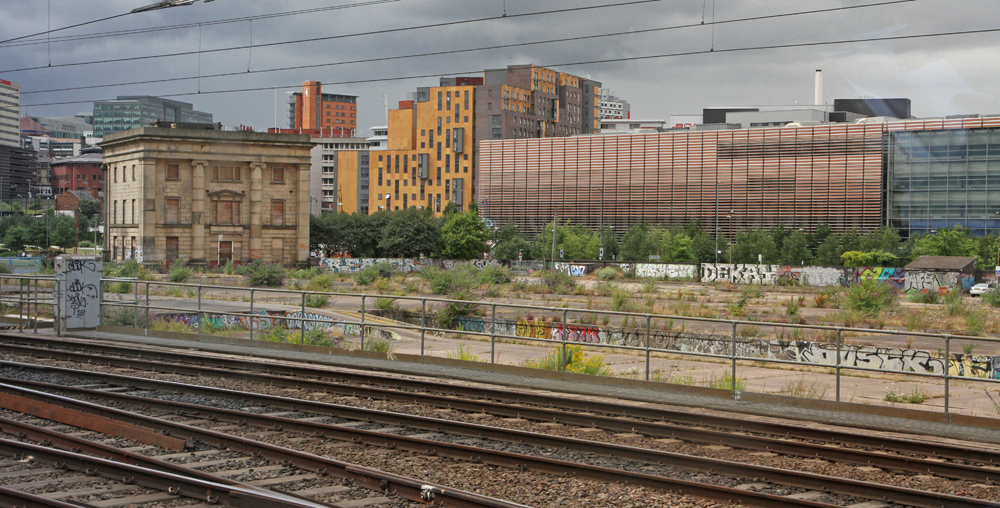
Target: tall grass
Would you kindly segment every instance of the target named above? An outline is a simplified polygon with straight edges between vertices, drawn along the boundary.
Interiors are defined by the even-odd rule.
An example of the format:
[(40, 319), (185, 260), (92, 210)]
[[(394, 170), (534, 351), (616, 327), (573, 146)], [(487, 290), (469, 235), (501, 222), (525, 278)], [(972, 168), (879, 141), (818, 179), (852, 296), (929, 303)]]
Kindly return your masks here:
[(582, 346), (567, 346), (566, 351), (566, 357), (564, 361), (561, 348), (557, 347), (547, 353), (544, 357), (525, 361), (522, 365), (529, 368), (554, 371), (562, 371), (565, 364), (565, 371), (582, 374), (604, 376), (613, 375), (610, 367), (606, 366), (604, 356), (600, 354), (593, 355), (588, 357), (583, 351)]

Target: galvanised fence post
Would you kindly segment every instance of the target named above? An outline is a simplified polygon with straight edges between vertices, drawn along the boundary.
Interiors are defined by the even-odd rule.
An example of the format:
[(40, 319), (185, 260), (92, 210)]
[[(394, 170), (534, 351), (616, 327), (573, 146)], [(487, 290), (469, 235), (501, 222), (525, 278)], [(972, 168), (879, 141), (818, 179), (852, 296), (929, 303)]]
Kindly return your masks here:
[(495, 364), (495, 355), (496, 333), (495, 326), (496, 328), (496, 303), (492, 303), (491, 318), (490, 328), (491, 336), (491, 364)]
[(650, 344), (651, 336), (651, 315), (647, 314), (646, 327), (646, 341), (645, 339), (646, 353), (645, 380), (648, 381), (650, 380), (650, 355), (651, 342)]
[(255, 291), (252, 287), (250, 290), (250, 316), (248, 322), (248, 326), (249, 330), (250, 340), (254, 340), (254, 293)]
[(836, 384), (836, 401), (841, 402), (841, 380), (842, 366), (841, 367), (842, 360), (842, 328), (837, 328), (836, 353), (837, 356), (836, 361), (836, 365), (835, 370), (836, 374), (835, 378)]
[(145, 305), (145, 309), (146, 319), (144, 325), (144, 335), (148, 336), (149, 325), (150, 321), (150, 299), (149, 297), (150, 291), (149, 287), (150, 285), (149, 281), (146, 281), (145, 290), (145, 296), (146, 300)]
[(944, 411), (947, 416), (949, 414), (950, 406), (950, 371), (951, 357), (950, 353), (951, 347), (951, 341), (952, 337), (951, 334), (945, 334), (945, 351), (944, 374), (944, 388), (945, 392), (944, 399)]
[(562, 332), (561, 337), (563, 356), (563, 363), (562, 370), (564, 374), (567, 369), (568, 359), (566, 354), (567, 352), (567, 345), (568, 343), (566, 334), (567, 324), (567, 318), (568, 310), (563, 308), (562, 325)]
[(365, 334), (365, 309), (366, 295), (361, 295), (361, 310), (360, 333), (360, 344), (361, 350), (364, 350)]
[(732, 364), (731, 368), (732, 370), (732, 396), (735, 401), (739, 399), (737, 388), (737, 331), (738, 321), (733, 321), (732, 334), (732, 352), (731, 350)]
[(421, 359), (423, 358), (425, 349), (425, 343), (426, 321), (426, 298), (422, 298), (421, 301), (422, 306), (421, 309), (421, 330), (420, 355)]
[(198, 294), (197, 325), (197, 333), (200, 335), (202, 332), (202, 287), (199, 283), (198, 288)]
[(24, 279), (18, 279), (19, 287), (18, 291), (19, 309), (19, 329), (20, 333), (24, 333)]
[(133, 314), (134, 328), (138, 328), (138, 308), (139, 296), (138, 279), (136, 279), (135, 286), (133, 308), (132, 312)]
[(301, 300), (300, 331), (300, 350), (302, 350), (304, 343), (304, 338), (306, 326), (306, 300), (307, 296), (305, 291), (303, 291)]

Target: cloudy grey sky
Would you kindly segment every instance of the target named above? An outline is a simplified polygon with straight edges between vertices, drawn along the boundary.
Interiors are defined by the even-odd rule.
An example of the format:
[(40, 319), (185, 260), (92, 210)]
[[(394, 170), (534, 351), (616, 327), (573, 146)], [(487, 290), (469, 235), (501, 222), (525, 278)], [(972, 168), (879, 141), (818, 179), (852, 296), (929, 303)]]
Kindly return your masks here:
[[(725, 49), (999, 28), (997, 0), (923, 0), (828, 13), (678, 29), (641, 34), (426, 57), (272, 72), (251, 71), (518, 43), (697, 23), (719, 21), (808, 10), (879, 3), (883, 0), (669, 0), (561, 14), (499, 19), (432, 28), (234, 51), (124, 62), (58, 67), (63, 64), (250, 45), (260, 44), (499, 16), (503, 13), (504, 0), (401, 0), (308, 14), (112, 37), (35, 44), (13, 43), (0, 45), (0, 78), (22, 83), (22, 92), (225, 73), (241, 73), (234, 76), (23, 95), (24, 105), (103, 99), (121, 95), (203, 94), (178, 97), (228, 125), (246, 124), (259, 129), (274, 126), (274, 86), (278, 86), (280, 125), (287, 127), (286, 92), (308, 79), (328, 83), (474, 71), (517, 63), (537, 63), (595, 79), (632, 103), (633, 117), (669, 119), (670, 115), (697, 113), (705, 106), (811, 104), (815, 68), (825, 73), (825, 100), (874, 96), (912, 98), (914, 116), (927, 117), (964, 113), (998, 113), (999, 32), (993, 33), (740, 52)], [(208, 3), (136, 14), (54, 34), (58, 37), (190, 23), (368, 2), (364, 0), (218, 0)], [(0, 40), (127, 12), (154, 0), (3, 0), (0, 4)], [(383, 93), (392, 107), (415, 87), (436, 85), (436, 77), (324, 86), (326, 92), (359, 95), (361, 129), (384, 123)], [(506, 0), (507, 14), (620, 3), (630, 0)], [(53, 116), (92, 111), (89, 101), (75, 104), (27, 107), (27, 114)], [(557, 65), (575, 62), (706, 51), (715, 46), (715, 53), (580, 65)], [(268, 90), (215, 94), (206, 92), (263, 87)], [(54, 67), (16, 72), (11, 70), (50, 65)]]

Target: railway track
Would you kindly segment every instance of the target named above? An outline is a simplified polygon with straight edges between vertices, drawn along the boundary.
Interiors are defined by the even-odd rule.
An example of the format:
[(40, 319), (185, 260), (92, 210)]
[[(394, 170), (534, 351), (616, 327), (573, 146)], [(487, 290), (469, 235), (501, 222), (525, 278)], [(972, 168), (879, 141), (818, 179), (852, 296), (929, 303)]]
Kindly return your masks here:
[[(203, 405), (169, 406), (161, 398), (151, 402), (149, 397), (127, 401), (132, 395), (80, 388), (62, 389), (76, 396), (134, 406), (144, 404), (162, 412), (198, 413), (202, 424), (208, 422), (265, 429), (280, 425), (283, 430), (311, 436), (318, 432), (327, 438), (350, 442), (358, 441), (372, 447), (408, 450), (412, 453), (432, 453), (471, 461), (539, 471), (571, 472), (579, 477), (606, 481), (611, 479), (664, 489), (683, 488), (688, 492), (712, 499), (730, 499), (757, 506), (813, 506), (787, 495), (825, 500), (818, 506), (848, 506), (862, 502), (856, 496), (889, 500), (912, 506), (989, 506), (980, 501), (946, 494), (924, 492), (818, 475), (811, 475), (724, 461), (718, 461), (633, 447), (452, 422), (356, 408), (238, 392), (215, 391), (208, 387), (192, 387), (131, 377), (49, 368), (46, 372), (81, 379), (108, 384), (103, 388), (117, 391), (121, 388), (158, 393), (186, 393), (205, 398), (228, 399), (240, 397), (259, 414), (215, 408)], [(164, 355), (169, 362), (156, 365), (149, 359), (108, 358), (106, 349), (99, 363), (123, 368), (156, 370), (225, 379), (246, 377), (249, 373), (239, 360), (234, 362), (241, 371), (178, 364), (181, 356), (189, 356), (185, 361), (206, 361), (206, 357), (172, 353)], [(900, 470), (925, 473), (932, 471), (943, 476), (990, 483), (997, 473), (991, 468), (891, 456)], [(286, 374), (298, 374), (298, 378), (290, 379), (272, 374), (255, 374), (252, 381), (313, 391), (354, 390), (351, 396), (359, 395), (357, 386), (344, 386), (334, 382), (302, 379), (304, 370), (291, 371), (292, 366), (266, 365), (273, 370), (287, 370)], [(781, 492), (786, 495), (771, 498), (736, 494), (724, 490), (713, 493), (698, 491), (686, 484), (692, 477), (703, 483), (723, 483), (731, 489), (735, 487), (758, 489), (764, 492)], [(86, 353), (63, 351), (34, 351), (36, 355), (57, 357), (65, 361), (84, 362), (98, 360)], [(657, 467), (669, 470), (686, 469), (701, 472), (671, 486), (666, 482), (673, 471), (659, 471)], [(561, 454), (571, 460), (545, 461), (544, 452), (530, 451), (529, 446), (562, 450)], [(670, 430), (645, 422), (652, 427), (632, 428), (637, 432), (650, 435)], [(444, 434), (444, 439), (412, 438), (399, 433), (405, 433)], [(343, 419), (382, 427), (374, 430), (357, 429)], [(340, 419), (340, 425), (306, 421), (323, 417)], [(397, 392), (402, 401), (414, 404), (416, 393)], [(970, 460), (968, 451), (953, 449), (944, 453)], [(604, 417), (603, 426), (621, 425), (625, 419)], [(709, 439), (693, 433), (702, 430), (689, 428), (688, 440)], [(837, 447), (813, 447), (811, 453), (837, 451)], [(630, 469), (645, 471), (637, 476), (619, 476)], [(36, 388), (57, 391), (59, 387), (34, 384)], [(497, 452), (513, 448), (522, 453), (505, 455)], [(852, 451), (856, 455), (847, 461), (861, 462), (864, 456)], [(32, 353), (19, 346), (8, 350), (26, 354)], [(463, 439), (473, 439), (475, 445), (457, 444)], [(521, 411), (543, 411), (537, 408), (514, 407)], [(268, 412), (286, 412), (286, 416), (268, 416)], [(322, 371), (327, 378), (344, 374)], [(714, 439), (726, 439), (725, 433), (716, 432)], [(132, 354), (159, 354), (131, 349)], [(7, 364), (7, 367), (36, 368), (25, 365)], [(790, 450), (806, 444), (793, 443), (787, 445)], [(483, 401), (460, 401), (464, 404), (483, 404)], [(741, 441), (743, 436), (728, 436), (730, 440)], [(312, 369), (311, 376), (318, 377), (320, 369)], [(793, 453), (807, 455), (804, 447)], [(377, 396), (389, 399), (388, 394), (379, 392)], [(436, 391), (447, 388), (439, 382)], [(541, 419), (543, 413), (530, 413)], [(383, 378), (374, 382), (384, 383), (389, 381)], [(577, 424), (583, 424), (585, 420), (572, 420)], [(593, 416), (579, 414), (573, 418)], [(126, 366), (120, 361), (133, 362)], [(684, 426), (670, 432), (679, 432)]]

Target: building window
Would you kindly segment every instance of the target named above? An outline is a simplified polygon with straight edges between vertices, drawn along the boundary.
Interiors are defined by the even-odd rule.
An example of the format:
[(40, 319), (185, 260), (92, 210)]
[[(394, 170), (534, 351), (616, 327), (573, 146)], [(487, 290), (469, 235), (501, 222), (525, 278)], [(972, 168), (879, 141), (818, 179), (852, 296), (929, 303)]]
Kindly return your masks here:
[(166, 164), (166, 180), (179, 180), (179, 164)]
[(212, 206), (211, 210), (212, 216), (212, 223), (218, 225), (237, 225), (241, 223), (241, 201), (233, 198), (220, 198), (212, 201)]
[(165, 224), (178, 224), (179, 220), (179, 198), (166, 198), (165, 215)]
[(134, 198), (131, 203), (131, 212), (130, 214), (132, 219), (132, 223), (137, 223), (135, 215), (136, 204), (136, 200)]
[(438, 111), (442, 111), (443, 101), (443, 93), (439, 91), (437, 95), (437, 107)]
[(273, 167), (272, 170), (272, 183), (276, 183), (281, 184), (285, 183), (284, 167)]
[(136, 166), (134, 165), (132, 165), (132, 181), (136, 181)]
[(271, 226), (284, 226), (285, 222), (284, 223), (285, 202), (282, 200), (272, 200), (271, 205)]
[(237, 166), (213, 166), (212, 179), (213, 181), (228, 182), (237, 182), (241, 181), (241, 168)]
[(117, 220), (117, 201), (114, 201), (113, 204), (112, 223), (114, 224), (118, 223)]

